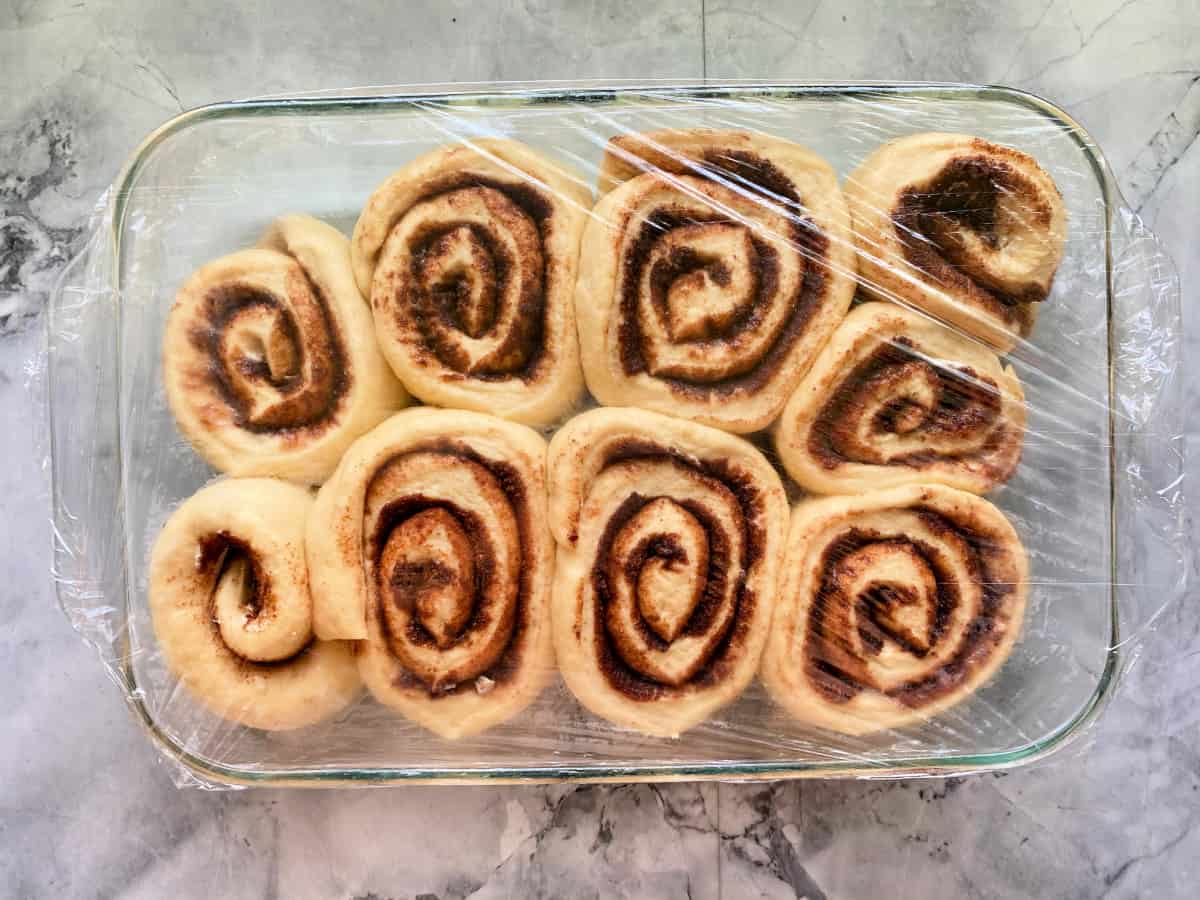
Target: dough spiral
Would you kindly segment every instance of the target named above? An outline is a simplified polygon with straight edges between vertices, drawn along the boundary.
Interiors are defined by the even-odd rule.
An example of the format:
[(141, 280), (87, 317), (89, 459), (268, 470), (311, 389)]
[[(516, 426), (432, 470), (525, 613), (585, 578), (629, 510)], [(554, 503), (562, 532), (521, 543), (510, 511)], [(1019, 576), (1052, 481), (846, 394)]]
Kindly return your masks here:
[(983, 494), (1004, 482), (1014, 471), (1021, 457), (1026, 411), (1021, 385), (1011, 367), (1004, 367), (989, 348), (961, 336), (925, 316), (893, 304), (866, 303), (853, 310), (835, 332), (785, 408), (775, 430), (775, 444), (784, 468), (802, 487), (821, 494), (856, 493), (908, 483), (935, 482)]
[(762, 679), (776, 701), (798, 719), (849, 735), (903, 726), (930, 717), (964, 700), (986, 682), (1006, 660), (1020, 631), (1028, 589), (1028, 562), (1018, 535), (1002, 513), (982, 497), (939, 485), (910, 485), (853, 497), (830, 497), (802, 502), (794, 512), (785, 557), (783, 583), (770, 639), (762, 661)]
[(554, 670), (549, 617), (549, 596), (554, 547), (545, 523), (545, 441), (529, 428), (479, 413), (421, 408), (398, 413), (357, 442), (319, 493), (309, 524), (307, 547), (319, 636), (361, 640), (358, 658), (363, 681), (378, 700), (445, 738), (456, 738), (477, 733), (516, 714), (534, 699)]
[(1066, 207), (1053, 180), (1030, 155), (968, 134), (924, 133), (889, 141), (867, 158), (845, 182), (859, 254), (859, 273), (865, 288), (880, 299), (895, 300), (923, 309), (1004, 352), (1032, 331), (1038, 303), (1048, 296), (1064, 250), (1067, 227)]
[(613, 187), (597, 204), (583, 237), (581, 271), (575, 298), (587, 386), (602, 404), (640, 406), (739, 433), (760, 429), (776, 417), (804, 371), (848, 308), (853, 293), (854, 254), (846, 206), (830, 165), (807, 149), (782, 139), (742, 132), (695, 130), (623, 135), (612, 140), (601, 171), (601, 185)]
[(369, 309), (356, 288), (350, 266), (348, 242), (336, 229), (309, 216), (295, 215), (277, 219), (256, 248), (229, 254), (198, 269), (180, 289), (167, 320), (163, 348), (165, 395), (181, 430), (199, 454), (218, 470), (239, 476), (266, 475), (317, 484), (330, 474), (349, 443), (407, 402), (407, 395), (377, 350)]
[(267, 730), (291, 729), (314, 723), (344, 708), (362, 690), (351, 643), (313, 639), (311, 600), (304, 551), (305, 521), (313, 502), (306, 489), (274, 479), (251, 478), (219, 480), (195, 493), (172, 514), (155, 542), (150, 563), (149, 600), (155, 634), (168, 667), (205, 706), (224, 718)]
[(414, 160), (387, 179), (370, 197), (354, 229), (352, 256), (357, 283), (371, 302), (381, 349), (397, 375), (414, 394), (429, 404), (487, 412), (534, 426), (550, 423), (569, 411), (583, 392), (572, 296), (577, 271), (580, 236), (592, 197), (575, 176), (523, 144), (508, 140), (484, 139), (444, 147)]
[(550, 523), (559, 548), (554, 591), (554, 635), (560, 671), (575, 696), (593, 712), (616, 723), (651, 735), (676, 736), (738, 696), (753, 677), (769, 627), (786, 521), (786, 498), (777, 474), (751, 444), (718, 430), (639, 409), (595, 409), (574, 418), (554, 436), (549, 450)]

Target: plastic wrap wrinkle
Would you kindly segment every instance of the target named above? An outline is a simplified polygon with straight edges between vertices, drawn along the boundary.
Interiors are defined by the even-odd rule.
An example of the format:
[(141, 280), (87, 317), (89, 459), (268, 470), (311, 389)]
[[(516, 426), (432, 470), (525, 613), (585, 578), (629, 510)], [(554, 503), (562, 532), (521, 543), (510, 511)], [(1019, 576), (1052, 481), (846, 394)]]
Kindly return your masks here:
[[(221, 105), (187, 113), (150, 136), (96, 208), (86, 249), (65, 270), (52, 299), (45, 350), (27, 366), (32, 387), (46, 393), (53, 508), (54, 576), (63, 613), (97, 655), (183, 786), (220, 787), (250, 784), (379, 784), (399, 781), (726, 778), (838, 775), (891, 777), (993, 770), (1035, 760), (1085, 734), (1165, 609), (1182, 595), (1193, 559), (1184, 512), (1180, 288), (1175, 270), (1156, 239), (1124, 203), (1097, 147), (1074, 121), (1045, 101), (1007, 89), (949, 85), (684, 85), (608, 83), (371, 88)], [(808, 206), (754, 182), (736, 164), (702, 161), (652, 136), (666, 129), (757, 133), (804, 146), (831, 163), (841, 184), (885, 141), (922, 132), (966, 133), (1029, 154), (1055, 180), (1068, 216), (1063, 257), (1031, 330), (998, 358), (1015, 369), (1028, 411), (1020, 462), (1006, 482), (981, 488), (1014, 526), (1029, 556), (1028, 606), (1012, 654), (995, 675), (963, 702), (921, 722), (858, 737), (822, 730), (792, 718), (755, 678), (740, 696), (675, 739), (650, 737), (610, 724), (581, 707), (558, 675), (527, 709), (502, 724), (458, 741), (445, 741), (362, 693), (346, 709), (300, 731), (270, 733), (232, 723), (208, 711), (168, 668), (151, 626), (146, 580), (151, 546), (171, 511), (215, 476), (177, 431), (163, 394), (161, 348), (165, 316), (179, 287), (200, 265), (252, 244), (274, 218), (306, 212), (349, 234), (371, 192), (401, 165), (446, 144), (465, 144), (512, 174), (521, 173), (487, 148), (492, 137), (520, 141), (544, 156), (582, 192), (607, 193), (605, 154), (752, 237), (765, 228), (736, 204), (804, 229)], [(893, 339), (885, 344), (923, 368), (901, 373), (919, 394), (952, 362)], [(983, 417), (998, 394), (992, 379), (976, 371), (957, 374), (950, 387), (973, 392)], [(744, 436), (783, 475), (772, 432), (760, 428)], [(902, 296), (904, 284), (873, 293), (929, 322), (938, 320)], [(825, 265), (809, 244), (782, 237), (804, 266)], [(616, 227), (572, 195), (563, 199), (599, 229)], [(792, 503), (810, 495), (785, 477)], [(567, 416), (539, 429), (550, 439)], [(597, 405), (587, 394), (573, 414)]]

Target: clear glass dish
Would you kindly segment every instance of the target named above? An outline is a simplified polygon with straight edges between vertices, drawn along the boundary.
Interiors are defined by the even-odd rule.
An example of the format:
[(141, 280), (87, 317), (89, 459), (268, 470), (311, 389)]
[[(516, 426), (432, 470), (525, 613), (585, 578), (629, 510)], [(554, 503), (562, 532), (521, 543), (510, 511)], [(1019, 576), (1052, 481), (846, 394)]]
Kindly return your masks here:
[[(1098, 714), (1132, 652), (1122, 633), (1142, 620), (1150, 557), (1129, 543), (1133, 529), (1156, 531), (1170, 553), (1170, 510), (1160, 511), (1161, 526), (1146, 513), (1145, 496), (1172, 469), (1159, 440), (1174, 434), (1163, 411), (1175, 346), (1170, 268), (1125, 212), (1101, 153), (1084, 129), (1051, 103), (1011, 89), (956, 85), (678, 85), (646, 88), (546, 87), (431, 93), (274, 99), (212, 105), (180, 115), (146, 138), (113, 187), (87, 256), (68, 272), (54, 300), (49, 327), (49, 391), (59, 600), (75, 625), (98, 649), (141, 722), (166, 755), (203, 783), (308, 785), (406, 782), (608, 780), (946, 774), (1007, 767), (1037, 759), (1064, 745)], [(761, 130), (803, 143), (825, 156), (843, 177), (876, 146), (894, 136), (927, 130), (968, 132), (1032, 152), (1059, 184), (1071, 219), (1065, 259), (1029, 344), (1009, 355), (1025, 386), (1030, 416), (1023, 461), (1013, 481), (991, 497), (1014, 522), (1030, 553), (1032, 587), (1022, 638), (1000, 674), (961, 706), (920, 726), (866, 738), (841, 737), (793, 723), (755, 682), (739, 700), (674, 742), (620, 731), (582, 710), (559, 680), (517, 719), (469, 740), (444, 742), (365, 697), (331, 721), (293, 733), (266, 733), (230, 724), (210, 715), (181, 691), (157, 652), (145, 592), (149, 548), (168, 513), (214, 475), (178, 433), (162, 392), (160, 349), (164, 319), (176, 290), (197, 265), (254, 242), (270, 220), (286, 212), (307, 211), (349, 232), (365, 199), (380, 181), (408, 159), (467, 134), (514, 136), (593, 175), (608, 137), (623, 131), (702, 126)]]

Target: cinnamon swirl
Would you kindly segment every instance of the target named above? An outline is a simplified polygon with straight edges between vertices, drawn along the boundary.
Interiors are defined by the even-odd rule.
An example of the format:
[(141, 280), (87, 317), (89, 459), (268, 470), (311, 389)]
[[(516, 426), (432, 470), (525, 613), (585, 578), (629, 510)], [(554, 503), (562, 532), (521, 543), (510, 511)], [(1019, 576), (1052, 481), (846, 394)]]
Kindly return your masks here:
[(291, 729), (314, 723), (343, 709), (362, 688), (349, 642), (315, 640), (304, 548), (305, 521), (313, 502), (308, 490), (273, 478), (223, 479), (200, 490), (173, 512), (154, 544), (149, 572), (149, 600), (154, 630), (165, 661), (187, 690), (218, 715), (253, 727), (272, 730)]
[(889, 141), (860, 165), (844, 184), (858, 249), (860, 278), (868, 291), (881, 299), (899, 301), (925, 310), (1004, 352), (1032, 331), (1037, 305), (1049, 295), (1064, 249), (1068, 221), (1063, 200), (1053, 180), (1032, 157), (1014, 149), (963, 134), (925, 133)]
[(309, 523), (307, 550), (315, 604), (317, 636), (360, 640), (358, 667), (369, 690), (380, 701), (440, 735), (451, 739), (474, 734), (515, 715), (534, 699), (554, 670), (548, 598), (553, 566), (553, 544), (545, 524), (545, 441), (529, 428), (475, 412), (422, 408), (400, 412), (358, 441), (320, 491)]
[(695, 130), (623, 135), (610, 141), (600, 180), (612, 189), (599, 200), (585, 231), (576, 301), (584, 369), (589, 388), (602, 404), (642, 406), (738, 433), (759, 430), (776, 417), (809, 364), (847, 310), (853, 293), (854, 257), (847, 210), (831, 166), (807, 149), (782, 139), (741, 132)]
[(572, 296), (577, 271), (580, 236), (592, 195), (574, 175), (524, 145), (510, 140), (481, 139), (445, 147), (412, 161), (387, 179), (369, 199), (354, 230), (352, 256), (358, 285), (371, 302), (381, 348), (395, 372), (415, 395), (430, 404), (488, 412), (527, 424), (546, 425), (569, 411), (583, 391)]
[(821, 494), (855, 493), (908, 483), (939, 483), (984, 494), (1011, 476), (1021, 457), (1026, 411), (1021, 386), (1012, 368), (1003, 366), (992, 351), (920, 314), (892, 304), (868, 303), (855, 308), (840, 325), (785, 408), (775, 430), (775, 444), (784, 468), (802, 487)]
[(165, 393), (178, 425), (199, 454), (218, 470), (237, 475), (270, 475), (307, 483), (319, 483), (331, 472), (349, 443), (407, 402), (407, 396), (377, 349), (369, 310), (353, 281), (347, 240), (332, 227), (308, 216), (294, 215), (276, 220), (256, 248), (233, 253), (201, 267), (181, 288), (167, 319), (163, 349)]
[(858, 734), (899, 727), (930, 717), (964, 700), (991, 678), (1009, 655), (1021, 627), (1028, 589), (1028, 563), (1020, 538), (1002, 513), (985, 499), (941, 485), (910, 485), (852, 497), (830, 497), (802, 502), (794, 512), (785, 557), (783, 585), (761, 671), (763, 681), (777, 702), (797, 719), (843, 733)]
[(616, 723), (651, 735), (676, 736), (738, 696), (754, 675), (769, 626), (786, 523), (786, 498), (777, 474), (752, 445), (725, 432), (643, 410), (612, 408), (592, 410), (573, 419), (554, 436), (549, 450), (550, 522), (558, 547), (553, 611), (555, 642), (560, 670), (573, 693), (591, 711)]

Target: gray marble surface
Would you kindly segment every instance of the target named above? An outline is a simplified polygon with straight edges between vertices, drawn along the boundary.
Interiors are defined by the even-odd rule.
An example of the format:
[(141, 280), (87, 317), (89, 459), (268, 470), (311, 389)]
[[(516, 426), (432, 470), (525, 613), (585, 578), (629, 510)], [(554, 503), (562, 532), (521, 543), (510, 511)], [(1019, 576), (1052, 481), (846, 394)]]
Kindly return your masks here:
[[(416, 788), (373, 792), (178, 792), (94, 659), (55, 608), (50, 579), (45, 469), (29, 375), (48, 286), (82, 238), (86, 213), (129, 151), (147, 131), (180, 109), (235, 96), (351, 85), (431, 81), (637, 76), (959, 80), (1008, 83), (1050, 96), (1076, 115), (1104, 146), (1131, 204), (1163, 238), (1184, 279), (1186, 342), (1196, 359), (1198, 307), (1190, 301), (1200, 280), (1200, 6), (1199, 0), (1036, 0), (965, 5), (918, 0), (689, 0), (553, 3), (531, 0), (487, 6), (463, 0), (337, 4), (252, 0), (238, 4), (0, 0), (0, 453), (0, 659), (0, 896), (285, 898), (733, 897), (1194, 897), (1200, 857), (1200, 612), (1191, 601), (1174, 604), (1142, 645), (1142, 656), (1105, 718), (1079, 750), (1034, 770), (957, 780), (535, 788)], [(1188, 404), (1200, 414), (1200, 380), (1191, 378)]]

